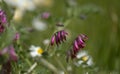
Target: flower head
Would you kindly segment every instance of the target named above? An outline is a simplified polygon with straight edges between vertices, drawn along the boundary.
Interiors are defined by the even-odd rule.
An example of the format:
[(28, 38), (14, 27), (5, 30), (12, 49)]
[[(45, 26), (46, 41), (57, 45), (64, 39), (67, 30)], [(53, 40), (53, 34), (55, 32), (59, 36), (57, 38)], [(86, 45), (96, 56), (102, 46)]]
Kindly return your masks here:
[(16, 33), (14, 37), (15, 42), (16, 41), (20, 39), (20, 34), (18, 33)]
[(13, 45), (11, 45), (7, 47), (0, 51), (0, 56), (7, 54), (9, 55), (9, 59), (7, 60), (12, 61), (17, 61), (18, 58), (14, 48)]
[(48, 12), (45, 12), (41, 14), (41, 18), (46, 19), (47, 19), (52, 15)]
[(80, 34), (74, 41), (72, 47), (67, 53), (67, 59), (68, 57), (75, 58), (77, 54), (81, 49), (85, 47), (85, 40), (87, 40), (88, 39), (86, 35), (82, 34)]
[(31, 51), (30, 54), (32, 57), (41, 56), (42, 56), (43, 51), (44, 52), (42, 48), (41, 47), (37, 47), (32, 45), (30, 48)]
[(83, 67), (92, 66), (93, 65), (93, 61), (91, 56), (87, 54), (89, 53), (86, 51), (83, 51), (79, 52), (76, 56), (76, 58), (79, 60), (74, 64), (77, 66), (78, 66), (82, 65)]
[(51, 45), (53, 45), (56, 41), (57, 47), (60, 43), (61, 44), (62, 41), (63, 43), (65, 39), (66, 41), (66, 37), (68, 34), (66, 31), (62, 30), (60, 31), (59, 31), (55, 33), (54, 34), (51, 39)]
[(2, 10), (0, 10), (0, 22), (2, 23), (6, 23), (8, 21), (6, 19), (6, 15), (4, 11)]
[(0, 10), (0, 32), (1, 34), (4, 30), (4, 25), (7, 21), (6, 15), (4, 11), (2, 10)]

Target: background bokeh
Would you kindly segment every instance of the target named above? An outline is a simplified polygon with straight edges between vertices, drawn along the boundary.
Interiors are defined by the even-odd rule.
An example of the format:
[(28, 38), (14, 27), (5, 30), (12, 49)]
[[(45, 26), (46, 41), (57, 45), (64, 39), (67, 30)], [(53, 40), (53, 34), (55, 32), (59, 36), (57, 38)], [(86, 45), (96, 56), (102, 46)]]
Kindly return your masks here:
[[(22, 4), (21, 0), (17, 3), (21, 2), (21, 6), (14, 5), (14, 0), (10, 0), (12, 2), (7, 2), (8, 0), (5, 0), (11, 10), (13, 15), (12, 23), (16, 28), (16, 29), (19, 33), (20, 31), (21, 39), (20, 38), (22, 50), (21, 51), (16, 49), (17, 52), (19, 57), (19, 62), (15, 64), (16, 66), (15, 70), (20, 70), (21, 74), (23, 73), (33, 64), (34, 60), (33, 61), (29, 54), (29, 49), (30, 45), (34, 45), (41, 46), (44, 50), (47, 46), (48, 45), (44, 44), (44, 40), (48, 39), (49, 40), (55, 29), (58, 30), (58, 27), (55, 25), (60, 22), (65, 25), (65, 27), (61, 29), (65, 29), (70, 33), (67, 41), (61, 45), (58, 49), (55, 45), (56, 50), (57, 49), (55, 52), (56, 54), (51, 58), (47, 58), (47, 60), (59, 68), (59, 67), (58, 63), (61, 62), (66, 69), (68, 65), (69, 66), (72, 66), (73, 71), (68, 74), (86, 74), (84, 73), (89, 72), (89, 74), (119, 74), (120, 68), (120, 53), (119, 55), (120, 49), (120, 38), (119, 40), (120, 35), (119, 32), (120, 32), (119, 28), (120, 28), (119, 20), (120, 14), (119, 0), (68, 0), (35, 0), (39, 2), (34, 2), (33, 6), (35, 7), (29, 7), (32, 6), (28, 4), (27, 0), (26, 0), (26, 4), (24, 1), (23, 3), (26, 5), (22, 5)], [(86, 47), (82, 50), (87, 50), (88, 52), (93, 58), (95, 65), (94, 67), (86, 68), (79, 67), (73, 66), (75, 65), (71, 63), (67, 63), (65, 58), (66, 56), (66, 51), (68, 50), (71, 43), (75, 38), (78, 34), (82, 34), (82, 33), (87, 35), (88, 37), (88, 41), (87, 39)], [(39, 62), (39, 66), (38, 66), (33, 70), (33, 74), (52, 74), (50, 70), (45, 67), (40, 63)], [(44, 22), (45, 28), (45, 29), (40, 30), (35, 28), (34, 25), (33, 20), (37, 20), (36, 19), (40, 22)], [(47, 19), (43, 19), (41, 18), (41, 14), (45, 12), (49, 12), (51, 16)], [(61, 55), (56, 59), (56, 57), (53, 57), (57, 55), (57, 54)], [(29, 8), (33, 8), (34, 9), (29, 9)], [(41, 26), (42, 25), (38, 26), (41, 27)], [(30, 30), (30, 32), (27, 31)], [(53, 50), (52, 47), (51, 50)], [(56, 61), (60, 60), (59, 61), (59, 62)], [(16, 13), (16, 18), (15, 16)]]

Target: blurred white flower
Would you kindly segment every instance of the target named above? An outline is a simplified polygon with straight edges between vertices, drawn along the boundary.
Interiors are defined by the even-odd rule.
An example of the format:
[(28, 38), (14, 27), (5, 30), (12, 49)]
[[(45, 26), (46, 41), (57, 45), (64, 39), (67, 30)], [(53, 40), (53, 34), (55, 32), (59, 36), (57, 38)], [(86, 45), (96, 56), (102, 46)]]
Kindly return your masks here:
[(48, 25), (44, 22), (36, 18), (34, 19), (33, 19), (32, 23), (33, 27), (37, 30), (42, 31), (46, 30), (47, 26)]
[(79, 67), (80, 66), (85, 67), (92, 66), (93, 65), (93, 61), (91, 56), (87, 54), (89, 53), (86, 51), (81, 51), (77, 54), (76, 58), (77, 56), (77, 59), (79, 59), (76, 63), (75, 61), (75, 65)]
[(15, 7), (16, 8), (15, 13), (13, 18), (15, 21), (19, 21), (23, 18), (22, 17), (24, 14), (26, 10), (32, 11), (35, 10), (36, 7), (34, 2), (32, 1), (34, 0), (5, 0), (5, 2), (11, 6)]
[(31, 50), (30, 54), (32, 57), (41, 56), (42, 56), (43, 50), (41, 47), (32, 45), (29, 49), (30, 50)]
[(33, 1), (34, 0), (5, 0), (8, 4), (17, 8), (24, 10), (34, 10), (35, 9), (35, 5)]
[(50, 42), (50, 40), (49, 39), (45, 39), (43, 42), (44, 45), (48, 45)]

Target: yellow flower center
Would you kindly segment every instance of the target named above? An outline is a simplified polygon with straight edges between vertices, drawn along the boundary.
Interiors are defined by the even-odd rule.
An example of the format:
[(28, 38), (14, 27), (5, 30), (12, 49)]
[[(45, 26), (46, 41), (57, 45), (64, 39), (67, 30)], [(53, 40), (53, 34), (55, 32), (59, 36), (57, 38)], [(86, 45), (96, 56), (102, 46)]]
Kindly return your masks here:
[(42, 54), (43, 53), (43, 49), (40, 48), (37, 50), (38, 54)]
[(83, 61), (87, 61), (88, 59), (88, 57), (87, 56), (83, 56), (82, 59)]

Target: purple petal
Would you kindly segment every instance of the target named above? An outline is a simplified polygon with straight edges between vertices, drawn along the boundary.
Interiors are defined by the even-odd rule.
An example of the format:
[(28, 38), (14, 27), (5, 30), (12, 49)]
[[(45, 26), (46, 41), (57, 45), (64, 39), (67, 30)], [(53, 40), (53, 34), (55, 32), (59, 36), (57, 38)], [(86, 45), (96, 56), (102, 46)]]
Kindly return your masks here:
[(6, 16), (4, 11), (2, 10), (0, 10), (0, 20), (2, 23), (6, 23), (7, 19), (6, 21)]
[(0, 51), (0, 55), (4, 55), (4, 54), (8, 53), (8, 47), (4, 48), (4, 49)]
[(75, 39), (74, 44), (75, 47), (78, 51), (79, 49), (79, 47), (77, 41)]
[(62, 35), (63, 32), (61, 30), (60, 35), (61, 41), (64, 42), (63, 35), (62, 37), (63, 33)]
[(80, 34), (80, 35), (83, 40), (87, 40), (88, 38), (86, 35), (82, 34)]
[(16, 33), (14, 39), (15, 40), (19, 40), (20, 38), (20, 34), (18, 33)]
[(50, 17), (50, 13), (49, 12), (45, 12), (40, 16), (44, 19), (48, 19)]
[(9, 48), (9, 52), (10, 58), (9, 59), (13, 61), (17, 61), (17, 59), (18, 59), (16, 54), (15, 51), (14, 47), (11, 45)]
[(61, 31), (57, 33), (58, 41), (60, 44), (61, 42), (60, 43), (61, 40)]
[(57, 47), (59, 43), (57, 34), (55, 34), (55, 40), (57, 45)]
[(51, 39), (51, 45), (53, 45), (55, 41), (55, 34)]
[(66, 32), (65, 31), (61, 31), (63, 32), (63, 39), (66, 40)]

